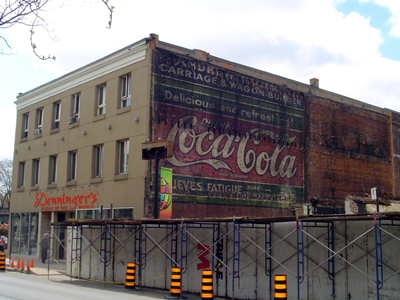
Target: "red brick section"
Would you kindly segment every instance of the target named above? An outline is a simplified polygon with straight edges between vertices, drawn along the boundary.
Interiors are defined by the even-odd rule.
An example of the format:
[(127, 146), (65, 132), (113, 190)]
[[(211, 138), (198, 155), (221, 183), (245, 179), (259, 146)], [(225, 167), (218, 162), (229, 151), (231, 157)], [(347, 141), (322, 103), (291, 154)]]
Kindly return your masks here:
[(386, 193), (391, 194), (393, 190), (393, 185), (391, 145), (391, 121), (389, 115), (381, 114), (321, 98), (311, 97), (307, 100), (306, 117), (307, 139), (306, 143), (307, 153), (306, 183), (308, 191), (307, 199), (314, 196), (318, 198), (343, 199), (348, 195), (364, 196), (373, 187), (378, 187), (380, 193)]
[[(294, 210), (290, 209), (272, 208), (251, 207), (241, 206), (216, 205), (210, 204), (203, 204), (181, 203), (173, 202), (172, 218), (192, 218), (231, 217), (235, 216), (237, 217), (241, 216), (262, 217), (276, 217), (293, 216), (295, 215)], [(153, 205), (152, 201), (147, 201), (145, 218), (153, 218)]]
[(392, 113), (392, 130), (393, 152), (393, 163), (394, 183), (395, 187), (394, 188), (394, 193), (397, 198), (397, 200), (400, 196), (400, 114), (396, 113)]
[(294, 216), (294, 213), (292, 209), (268, 208), (253, 207), (239, 206), (217, 205), (194, 204), (178, 203), (173, 203), (173, 218), (179, 218), (183, 216), (190, 218), (196, 218), (200, 217), (204, 218), (211, 217), (231, 217), (235, 216), (237, 217), (241, 216), (262, 217), (275, 217), (290, 216)]

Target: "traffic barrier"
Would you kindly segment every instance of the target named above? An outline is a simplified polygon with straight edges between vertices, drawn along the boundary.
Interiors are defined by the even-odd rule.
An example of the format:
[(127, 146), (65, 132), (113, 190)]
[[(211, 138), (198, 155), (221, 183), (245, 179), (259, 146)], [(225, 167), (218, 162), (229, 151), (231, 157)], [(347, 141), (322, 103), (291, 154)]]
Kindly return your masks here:
[(274, 280), (274, 299), (285, 300), (287, 300), (287, 279), (286, 275), (275, 275)]
[(5, 272), (6, 270), (6, 253), (4, 252), (0, 252), (0, 272)]
[(135, 282), (136, 264), (134, 263), (127, 263), (127, 267), (125, 279), (125, 288), (135, 289)]
[(200, 293), (201, 299), (213, 300), (213, 271), (211, 270), (203, 270), (202, 273), (202, 278), (201, 283), (202, 281), (201, 290), (201, 295)]
[(182, 296), (181, 293), (181, 269), (179, 268), (172, 268), (171, 271), (171, 276), (170, 291), (170, 295), (169, 295), (164, 298), (171, 299), (187, 299), (187, 297)]

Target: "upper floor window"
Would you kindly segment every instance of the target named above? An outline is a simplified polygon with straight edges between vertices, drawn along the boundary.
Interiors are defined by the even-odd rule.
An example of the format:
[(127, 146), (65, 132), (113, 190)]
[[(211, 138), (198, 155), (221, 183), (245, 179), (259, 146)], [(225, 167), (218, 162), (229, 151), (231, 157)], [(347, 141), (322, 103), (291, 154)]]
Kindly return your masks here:
[(129, 74), (130, 75), (126, 75), (120, 78), (121, 86), (121, 108), (132, 105), (131, 104), (131, 75)]
[(106, 85), (102, 85), (97, 87), (97, 115), (102, 115), (106, 113)]
[(118, 141), (118, 172), (119, 174), (123, 174), (128, 173), (129, 152), (129, 140)]
[(72, 95), (71, 104), (72, 111), (71, 116), (76, 118), (79, 119), (80, 113), (80, 93), (75, 93), (77, 94)]
[(22, 138), (26, 138), (28, 137), (29, 123), (29, 114), (24, 114), (23, 117), (23, 125)]
[(49, 168), (49, 183), (56, 183), (57, 179), (57, 155), (52, 155), (51, 157), (50, 155)]
[(35, 159), (33, 160), (32, 171), (32, 186), (35, 186), (39, 185), (40, 167), (40, 163), (39, 159)]
[(53, 103), (53, 115), (54, 119), (53, 124), (53, 129), (58, 128), (59, 128), (60, 119), (61, 109), (61, 102), (59, 101)]
[(68, 180), (71, 181), (76, 181), (77, 175), (77, 151), (69, 151), (68, 164)]
[(36, 124), (34, 134), (40, 134), (42, 130), (43, 124), (43, 108), (41, 108), (36, 110)]
[(36, 113), (37, 115), (37, 128), (42, 128), (43, 124), (43, 112), (44, 112), (43, 108), (39, 108), (41, 109), (37, 109)]
[(21, 162), (19, 163), (18, 176), (18, 187), (24, 187), (25, 183), (25, 162)]
[(104, 146), (102, 145), (97, 145), (95, 146), (94, 147), (94, 176), (95, 178), (102, 177), (103, 175), (103, 152)]

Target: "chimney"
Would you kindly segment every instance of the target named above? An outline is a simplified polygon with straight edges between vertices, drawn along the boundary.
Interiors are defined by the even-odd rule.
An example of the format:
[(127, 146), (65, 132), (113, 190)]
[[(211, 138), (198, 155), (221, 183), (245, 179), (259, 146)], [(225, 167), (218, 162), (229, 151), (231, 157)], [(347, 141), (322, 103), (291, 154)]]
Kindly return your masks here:
[(311, 79), (310, 80), (310, 85), (314, 87), (319, 88), (319, 79), (317, 78), (313, 78)]

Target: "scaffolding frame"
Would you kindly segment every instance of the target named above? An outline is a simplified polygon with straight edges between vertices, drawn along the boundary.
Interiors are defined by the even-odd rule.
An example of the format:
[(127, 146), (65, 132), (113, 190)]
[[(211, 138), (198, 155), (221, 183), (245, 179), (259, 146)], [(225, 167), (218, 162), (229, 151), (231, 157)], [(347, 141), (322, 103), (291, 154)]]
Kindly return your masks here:
[[(56, 233), (58, 229), (70, 227), (71, 229), (65, 239), (71, 233), (71, 246), (69, 250), (63, 246), (70, 258), (70, 274), (72, 275), (72, 265), (78, 261), (78, 278), (81, 274), (81, 258), (87, 250), (93, 249), (103, 264), (103, 277), (106, 282), (108, 269), (117, 253), (123, 250), (138, 265), (138, 287), (143, 286), (142, 275), (148, 261), (161, 254), (169, 260), (172, 267), (180, 267), (183, 275), (195, 260), (187, 261), (190, 252), (201, 249), (198, 255), (212, 254), (212, 267), (217, 276), (216, 282), (218, 288), (218, 269), (223, 267), (231, 273), (231, 298), (235, 299), (235, 284), (241, 272), (253, 263), (264, 264), (264, 273), (268, 277), (269, 293), (271, 300), (273, 288), (272, 275), (277, 268), (281, 267), (290, 275), (295, 277), (297, 282), (297, 299), (301, 299), (300, 288), (306, 277), (317, 269), (323, 269), (332, 285), (331, 290), (332, 299), (336, 298), (335, 275), (350, 267), (374, 282), (376, 287), (376, 299), (379, 300), (380, 292), (385, 283), (393, 277), (400, 275), (400, 271), (390, 266), (389, 262), (382, 261), (385, 245), (390, 240), (400, 241), (400, 230), (395, 234), (388, 231), (386, 227), (400, 226), (400, 213), (377, 213), (373, 215), (340, 215), (264, 218), (235, 217), (231, 218), (199, 219), (178, 219), (166, 220), (144, 219), (139, 221), (114, 219), (65, 222), (51, 224), (51, 231), (55, 237), (52, 247), (58, 243), (63, 245), (64, 241), (58, 239)], [(335, 227), (335, 222), (372, 221), (372, 226), (339, 249), (335, 249), (335, 235), (343, 235)], [(368, 275), (354, 264), (366, 256), (372, 257), (375, 262), (375, 277)], [(321, 261), (317, 261), (305, 252), (315, 244), (323, 248), (327, 257)], [(341, 253), (349, 250), (350, 246), (363, 250), (364, 254), (352, 261), (347, 260)], [(366, 236), (374, 234), (374, 249), (369, 251), (358, 245), (357, 241)], [(292, 255), (280, 260), (273, 254), (273, 250), (278, 249), (283, 244), (293, 250)], [(290, 232), (283, 236), (273, 228), (275, 224), (292, 222), (294, 226)], [(232, 253), (224, 259), (219, 252), (221, 243), (231, 243)], [(119, 239), (116, 230), (132, 230), (124, 240)], [(157, 240), (150, 232), (164, 230), (165, 234), (162, 239)], [(97, 229), (100, 233), (91, 238), (86, 237), (85, 231)], [(296, 269), (291, 269), (285, 264), (296, 256)], [(342, 260), (346, 264), (343, 268), (335, 270), (335, 260)], [(206, 236), (202, 239), (196, 235), (196, 229), (207, 230)], [(255, 229), (263, 232), (254, 238), (245, 233)], [(246, 265), (241, 265), (243, 254), (251, 259)], [(249, 247), (254, 247), (259, 254), (255, 256), (250, 255)], [(305, 261), (315, 265), (305, 271)], [(296, 244), (290, 243), (289, 238), (296, 235)], [(384, 278), (384, 268), (393, 272)], [(130, 251), (126, 246), (134, 244), (134, 252)], [(99, 250), (93, 244), (100, 239)], [(225, 224), (226, 232), (221, 231), (221, 224)], [(205, 244), (206, 239), (211, 239), (212, 245)], [(165, 273), (157, 278), (166, 277)], [(325, 243), (321, 242), (322, 238), (326, 239)], [(83, 243), (88, 244), (83, 249)], [(264, 242), (260, 245), (262, 237)]]

